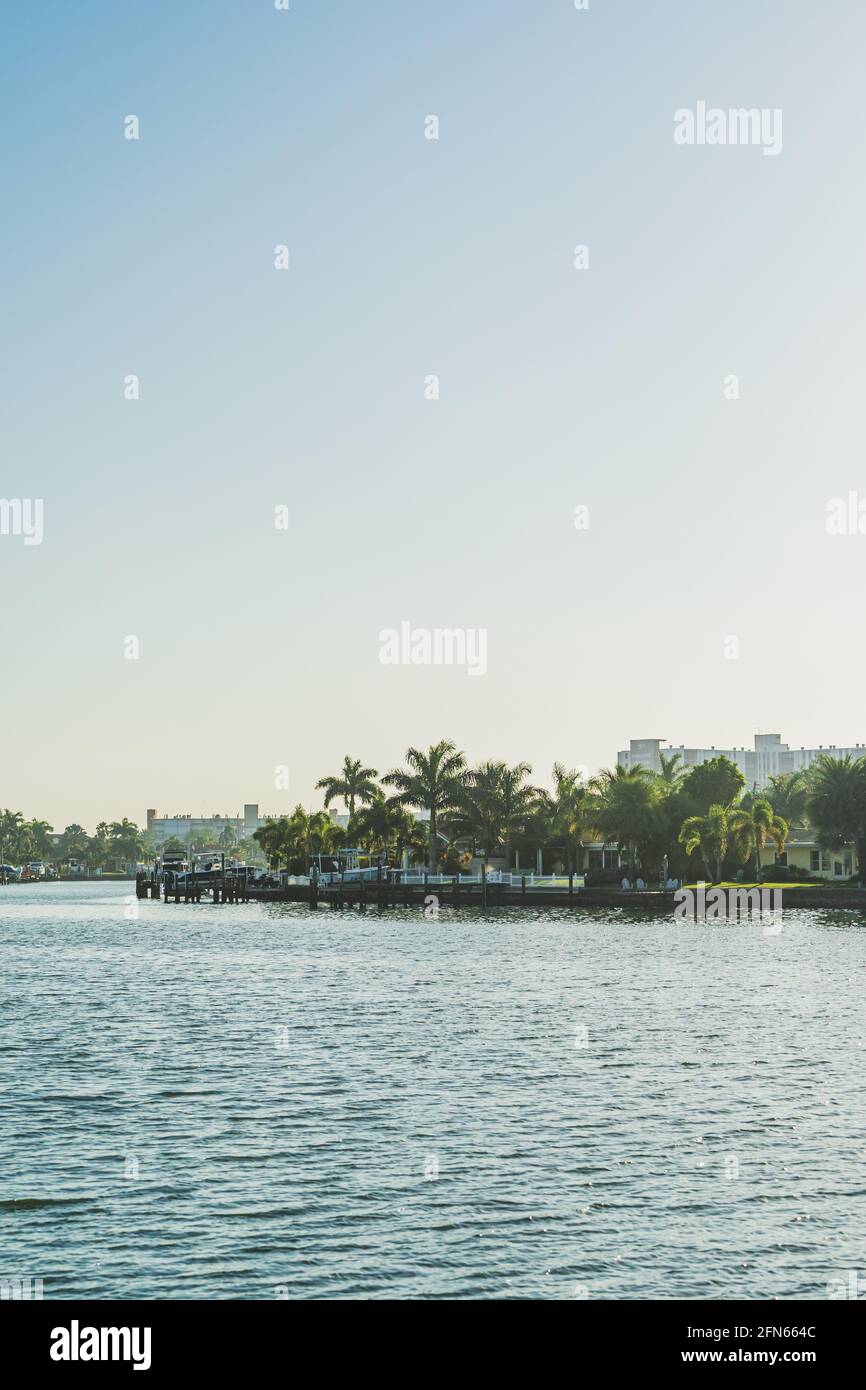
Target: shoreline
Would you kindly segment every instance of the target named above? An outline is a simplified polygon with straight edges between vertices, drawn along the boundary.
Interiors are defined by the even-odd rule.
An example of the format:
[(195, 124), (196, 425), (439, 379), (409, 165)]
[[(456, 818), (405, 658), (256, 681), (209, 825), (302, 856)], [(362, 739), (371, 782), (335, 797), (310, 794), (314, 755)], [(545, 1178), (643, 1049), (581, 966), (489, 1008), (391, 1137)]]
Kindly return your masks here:
[[(439, 907), (468, 908), (520, 908), (622, 909), (674, 917), (678, 902), (676, 890), (622, 890), (617, 888), (575, 889), (528, 888), (524, 891), (491, 882), (483, 895), (477, 885), (461, 885), (455, 894), (453, 884), (403, 886), (383, 884), (381, 894), (377, 882), (330, 887), (320, 886), (313, 902), (308, 884), (290, 884), (277, 888), (248, 888), (247, 901), (268, 903), (289, 902), (336, 908), (425, 908), (426, 899), (435, 898)], [(866, 889), (774, 886), (778, 908), (816, 908), (866, 912)], [(136, 885), (135, 877), (78, 876), (61, 879), (7, 882), (1, 888), (85, 884)], [(748, 893), (746, 885), (739, 888), (721, 888), (726, 905), (732, 893)], [(179, 901), (173, 893), (163, 900), (166, 904)], [(221, 906), (207, 898), (197, 905)], [(706, 884), (707, 896), (713, 891), (714, 885)]]

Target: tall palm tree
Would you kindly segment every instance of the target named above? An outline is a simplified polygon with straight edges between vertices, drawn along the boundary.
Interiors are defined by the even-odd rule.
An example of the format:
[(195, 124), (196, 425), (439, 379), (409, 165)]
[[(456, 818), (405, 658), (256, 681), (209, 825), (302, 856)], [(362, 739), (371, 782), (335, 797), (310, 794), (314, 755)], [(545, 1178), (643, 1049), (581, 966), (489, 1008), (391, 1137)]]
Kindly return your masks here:
[(611, 769), (603, 769), (590, 783), (589, 817), (592, 825), (606, 842), (615, 843), (627, 852), (629, 876), (634, 879), (640, 851), (659, 835), (661, 827), (658, 786), (656, 776), (641, 766), (628, 768), (618, 765)]
[(740, 805), (731, 809), (728, 815), (728, 825), (731, 832), (741, 845), (746, 854), (753, 853), (756, 881), (761, 882), (761, 852), (768, 840), (772, 840), (778, 852), (782, 853), (789, 829), (787, 821), (775, 813), (771, 802), (765, 798), (755, 798), (749, 806)]
[(562, 763), (556, 762), (553, 767), (554, 792), (550, 809), (551, 832), (562, 839), (566, 853), (566, 866), (568, 872), (579, 870), (583, 836), (592, 830), (592, 795), (588, 785), (575, 769), (566, 769)]
[(428, 839), (428, 870), (435, 873), (438, 854), (437, 833), (439, 816), (453, 809), (457, 803), (463, 786), (465, 770), (465, 757), (451, 741), (443, 740), (424, 751), (411, 747), (406, 752), (406, 768), (391, 771), (382, 778), (383, 784), (397, 788), (393, 800), (402, 805), (416, 807), (429, 812)]
[(376, 769), (364, 767), (360, 760), (355, 760), (345, 756), (341, 773), (335, 776), (323, 777), (316, 785), (317, 789), (325, 789), (324, 806), (327, 809), (331, 801), (339, 798), (343, 799), (350, 818), (355, 816), (356, 802), (370, 804), (379, 790), (374, 781), (378, 774)]
[(824, 755), (810, 771), (810, 792), (807, 803), (807, 813), (810, 821), (817, 831), (820, 845), (829, 849), (837, 849), (846, 844), (854, 844), (858, 860), (858, 875), (861, 886), (866, 886), (866, 758), (852, 759), (850, 755), (834, 758)]
[(708, 878), (713, 882), (721, 881), (722, 866), (732, 835), (730, 822), (731, 808), (716, 804), (710, 806), (707, 814), (688, 817), (682, 825), (677, 839), (689, 856), (699, 849)]

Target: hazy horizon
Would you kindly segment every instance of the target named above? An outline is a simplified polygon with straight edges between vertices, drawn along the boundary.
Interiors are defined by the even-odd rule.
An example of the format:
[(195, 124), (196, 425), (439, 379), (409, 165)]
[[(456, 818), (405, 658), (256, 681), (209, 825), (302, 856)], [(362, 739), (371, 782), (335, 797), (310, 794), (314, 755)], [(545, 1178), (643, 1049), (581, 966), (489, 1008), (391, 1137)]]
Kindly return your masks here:
[[(64, 825), (170, 813), (322, 805), (313, 785), (350, 754), (383, 771), (401, 764), (406, 747), (452, 738), (470, 759), (527, 760), (546, 786), (552, 764), (610, 766), (632, 737), (732, 748), (770, 730), (794, 747), (866, 741), (859, 701), (864, 665), (850, 603), (863, 576), (866, 537), (828, 529), (832, 499), (866, 496), (862, 407), (865, 207), (860, 66), (866, 11), (846, 0), (827, 6), (740, 0), (696, 16), (686, 0), (651, 7), (545, 0), (531, 7), (445, 0), (432, 9), (295, 2), (289, 11), (200, 1), (118, 8), (98, 0), (85, 8), (30, 8), (5, 16), (2, 58), (7, 208), (0, 236), (7, 271), (3, 499), (42, 499), (44, 536), (0, 535), (4, 655), (1, 805)], [(782, 112), (780, 149), (677, 144), (674, 113), (700, 106)], [(485, 667), (383, 665), (379, 634), (402, 624), (485, 633)], [(279, 766), (290, 768), (288, 791), (273, 787)]]

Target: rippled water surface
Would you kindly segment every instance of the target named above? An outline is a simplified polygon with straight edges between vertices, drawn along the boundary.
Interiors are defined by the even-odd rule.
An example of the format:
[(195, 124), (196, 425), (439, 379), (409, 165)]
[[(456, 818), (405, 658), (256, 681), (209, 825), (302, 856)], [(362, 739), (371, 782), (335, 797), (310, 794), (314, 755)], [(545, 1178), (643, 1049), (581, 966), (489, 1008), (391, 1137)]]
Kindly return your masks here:
[(866, 919), (855, 913), (788, 912), (779, 936), (747, 924), (690, 925), (615, 913), (443, 913), (435, 923), (407, 911), (332, 914), (295, 905), (196, 906), (143, 902), (136, 921), (130, 885), (85, 884), (0, 887), (2, 1002), (0, 1024), (0, 1276), (43, 1278), (45, 1297), (162, 1298), (386, 1297), (826, 1298), (829, 1282), (866, 1269), (866, 1148), (864, 974)]

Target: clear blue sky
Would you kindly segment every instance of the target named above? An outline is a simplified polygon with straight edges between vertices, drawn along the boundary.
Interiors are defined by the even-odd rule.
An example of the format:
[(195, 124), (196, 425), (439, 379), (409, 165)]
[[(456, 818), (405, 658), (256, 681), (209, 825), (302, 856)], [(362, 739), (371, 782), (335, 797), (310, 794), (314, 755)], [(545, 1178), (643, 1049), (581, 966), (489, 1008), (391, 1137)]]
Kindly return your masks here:
[[(451, 736), (473, 757), (527, 758), (544, 782), (554, 759), (597, 767), (639, 735), (723, 746), (772, 728), (797, 745), (866, 739), (860, 612), (866, 538), (826, 535), (826, 501), (866, 486), (864, 463), (864, 6), (845, 0), (735, 0), (719, 5), (557, 0), (441, 0), (433, 6), (293, 0), (288, 14), (264, 0), (5, 6), (0, 64), (3, 147), (4, 498), (44, 498), (44, 544), (0, 536), (3, 675), (1, 803), (63, 824), (160, 811), (233, 812), (247, 799), (277, 811), (313, 799), (312, 784), (350, 752), (385, 770), (412, 744)], [(489, 672), (382, 666), (377, 634), (406, 618), (416, 626), (486, 628)], [(783, 109), (783, 152), (674, 145), (673, 112), (698, 103)], [(273, 791), (275, 765), (290, 766), (289, 792)], [(290, 271), (273, 269), (275, 244), (290, 246)], [(573, 270), (575, 244), (590, 246), (590, 270)], [(123, 399), (127, 374), (140, 375), (141, 400)], [(274, 530), (273, 508), (290, 506), (290, 531)], [(441, 399), (423, 399), (427, 374), (440, 375)], [(575, 505), (590, 507), (589, 531), (574, 530)], [(140, 117), (140, 141), (122, 138), (129, 113)], [(125, 636), (140, 638), (140, 660), (124, 660)], [(728, 373), (740, 377), (740, 400), (723, 398)], [(427, 115), (439, 116), (440, 140), (424, 140)], [(740, 638), (740, 660), (724, 659), (727, 635)]]

